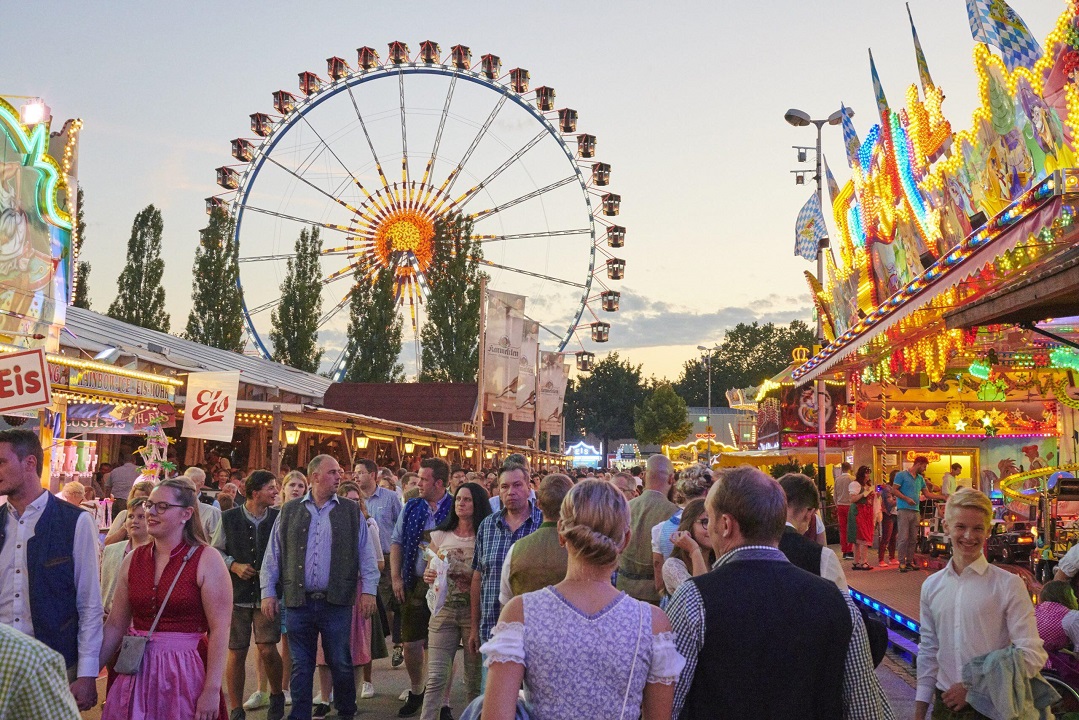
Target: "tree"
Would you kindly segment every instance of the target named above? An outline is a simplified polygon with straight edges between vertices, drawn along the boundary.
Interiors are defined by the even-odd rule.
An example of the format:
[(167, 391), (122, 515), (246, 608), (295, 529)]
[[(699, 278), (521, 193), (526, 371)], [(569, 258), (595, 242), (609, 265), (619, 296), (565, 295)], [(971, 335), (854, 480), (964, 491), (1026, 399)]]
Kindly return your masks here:
[(477, 377), (479, 350), (480, 282), (479, 261), (482, 257), (482, 249), (472, 237), (472, 220), (452, 213), (436, 220), (433, 242), (433, 256), (426, 275), (430, 291), (426, 306), (426, 318), (420, 333), (422, 351), (419, 378), (420, 382), (475, 382)]
[[(796, 320), (784, 327), (768, 323), (764, 325), (741, 323), (726, 331), (724, 339), (711, 356), (712, 404), (717, 407), (728, 406), (724, 391), (731, 389), (757, 386), (790, 365), (793, 349), (799, 346), (812, 347), (815, 341), (815, 333), (804, 321)], [(708, 369), (706, 360), (698, 357), (685, 362), (681, 376), (674, 385), (675, 391), (691, 405), (701, 407), (707, 404)]]
[(164, 267), (161, 251), (163, 224), (161, 213), (151, 203), (135, 217), (127, 247), (126, 263), (118, 280), (118, 293), (107, 313), (110, 317), (149, 329), (169, 333), (170, 317), (164, 310), (165, 292), (161, 283)]
[(193, 304), (183, 336), (189, 340), (213, 347), (242, 354), (245, 340), (242, 316), (242, 303), (238, 280), (237, 248), (232, 241), (232, 220), (222, 208), (215, 208), (212, 213), (207, 227), (201, 231), (200, 243), (196, 250), (193, 271)]
[(398, 362), (401, 349), (403, 326), (402, 318), (397, 309), (395, 293), (395, 275), (392, 269), (382, 269), (372, 280), (358, 268), (355, 275), (356, 282), (350, 298), (350, 316), (347, 334), (351, 355), (344, 379), (348, 382), (400, 382), (404, 380), (403, 366)]
[(294, 257), (287, 259), (286, 275), (280, 287), (280, 299), (271, 316), (272, 328), (270, 332), (273, 359), (305, 372), (316, 373), (324, 350), (317, 346), (319, 320), (322, 307), (321, 291), (322, 283), (320, 262), (321, 244), (318, 227), (313, 226), (302, 230), (294, 246)]
[(664, 445), (683, 440), (694, 426), (687, 419), (687, 406), (684, 400), (676, 394), (670, 383), (663, 383), (655, 386), (643, 405), (634, 409), (634, 425), (636, 438), (639, 443)]
[[(88, 283), (91, 267), (89, 261), (77, 261), (75, 268), (75, 285), (74, 294), (71, 300), (73, 306), (89, 310), (91, 306), (88, 294)], [(86, 227), (83, 210), (84, 196), (82, 188), (80, 184), (77, 189), (76, 236), (73, 243), (72, 252), (73, 260), (81, 256), (81, 251), (85, 238)]]
[[(628, 438), (634, 436), (634, 410), (645, 401), (646, 391), (641, 374), (641, 366), (621, 360), (617, 352), (613, 352), (597, 363), (589, 375), (581, 378), (575, 385), (574, 400), (574, 412), (579, 413), (581, 426), (584, 431), (600, 438), (606, 454), (611, 439)], [(570, 431), (569, 419), (567, 414), (567, 435)]]

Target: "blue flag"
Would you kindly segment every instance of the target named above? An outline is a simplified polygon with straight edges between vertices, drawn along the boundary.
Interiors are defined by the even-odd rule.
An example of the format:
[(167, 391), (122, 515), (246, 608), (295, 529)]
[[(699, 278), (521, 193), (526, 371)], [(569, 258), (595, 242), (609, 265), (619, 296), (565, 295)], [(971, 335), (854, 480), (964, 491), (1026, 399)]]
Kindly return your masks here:
[(834, 207), (835, 203), (840, 191), (839, 187), (832, 173), (831, 172), (826, 159), (822, 153), (822, 157), (828, 191), (829, 191), (830, 205)]
[(859, 163), (859, 153), (861, 144), (851, 118), (844, 105), (841, 103), (843, 137), (848, 166), (852, 168)]
[(796, 222), (796, 234), (795, 255), (800, 256), (808, 260), (815, 260), (817, 256), (819, 241), (827, 236), (827, 230), (818, 195), (814, 192), (799, 213)]
[(968, 18), (973, 39), (993, 46), (999, 49), (1007, 69), (1012, 71), (1019, 67), (1026, 67), (1032, 69), (1043, 53), (1042, 49), (1030, 32), (1025, 23), (1004, 0), (967, 0)]
[(908, 3), (906, 4), (907, 10), (912, 32), (917, 64), (923, 93), (927, 92), (929, 88), (934, 87), (926, 59), (923, 52)]

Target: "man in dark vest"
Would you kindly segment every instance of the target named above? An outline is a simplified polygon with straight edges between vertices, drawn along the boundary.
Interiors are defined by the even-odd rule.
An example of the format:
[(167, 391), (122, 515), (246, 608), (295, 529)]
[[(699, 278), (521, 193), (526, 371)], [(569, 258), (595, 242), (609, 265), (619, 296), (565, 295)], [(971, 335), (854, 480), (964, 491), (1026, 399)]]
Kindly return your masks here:
[(538, 529), (511, 545), (503, 566), (499, 599), (503, 606), (513, 597), (554, 585), (565, 579), (568, 560), (567, 550), (560, 544), (557, 527), (562, 501), (573, 486), (572, 481), (564, 474), (549, 474), (541, 481), (537, 494), (537, 504), (542, 514), (542, 522)]
[(718, 560), (713, 571), (685, 582), (675, 593), (667, 610), (686, 664), (676, 686), (672, 717), (694, 720), (705, 718), (773, 720), (795, 716), (808, 720), (832, 720), (843, 717), (844, 664), (852, 630), (851, 617), (841, 592), (833, 584), (793, 566), (777, 548), (786, 522), (786, 501), (777, 481), (754, 468), (743, 466), (727, 471), (711, 489), (706, 500), (709, 535)]
[(96, 679), (100, 669), (98, 657), (102, 640), (103, 616), (98, 572), (97, 531), (93, 518), (89, 513), (54, 496), (43, 488), (40, 477), (44, 460), (43, 450), (35, 432), (13, 429), (0, 432), (0, 494), (8, 498), (0, 510), (0, 622), (39, 640), (63, 656), (68, 672), (70, 687), (80, 710), (89, 710), (97, 704)]
[(651, 544), (651, 528), (667, 520), (678, 510), (678, 506), (668, 500), (667, 495), (674, 473), (670, 460), (660, 453), (649, 457), (646, 463), (644, 492), (629, 502), (630, 516), (630, 537), (629, 544), (621, 555), (617, 580), (617, 587), (636, 599), (658, 605), (660, 598), (656, 586)]
[(356, 692), (349, 638), (354, 603), (360, 602), (363, 615), (368, 618), (375, 610), (379, 575), (376, 552), (357, 504), (335, 494), (343, 473), (338, 462), (330, 455), (318, 455), (307, 465), (310, 490), (304, 496), (286, 503), (274, 523), (260, 575), (263, 613), (272, 619), (278, 617), (280, 600), (287, 608), (286, 625), (293, 665), (291, 676), (292, 706), (290, 720), (310, 720), (312, 716), (312, 692), (318, 640), (321, 635), (326, 661), (331, 670), (336, 709), (340, 718), (352, 718), (356, 712)]
[(246, 716), (243, 707), (243, 695), (246, 677), (246, 660), (253, 630), (259, 658), (266, 673), (270, 688), (268, 720), (283, 720), (285, 699), (282, 689), (282, 661), (275, 644), (280, 640), (280, 622), (265, 615), (260, 608), (261, 599), (259, 573), (278, 510), (274, 506), (278, 493), (276, 477), (270, 471), (256, 470), (245, 481), (245, 503), (223, 513), (221, 527), (216, 547), (221, 552), (230, 571), (233, 590), (233, 607), (229, 638), (229, 651), (226, 673), (231, 720), (243, 720)]
[(834, 551), (807, 538), (804, 534), (814, 521), (820, 502), (817, 486), (811, 478), (801, 473), (787, 473), (778, 480), (787, 501), (787, 516), (785, 529), (778, 547), (794, 565), (833, 582), (844, 592), (849, 589), (839, 560)]

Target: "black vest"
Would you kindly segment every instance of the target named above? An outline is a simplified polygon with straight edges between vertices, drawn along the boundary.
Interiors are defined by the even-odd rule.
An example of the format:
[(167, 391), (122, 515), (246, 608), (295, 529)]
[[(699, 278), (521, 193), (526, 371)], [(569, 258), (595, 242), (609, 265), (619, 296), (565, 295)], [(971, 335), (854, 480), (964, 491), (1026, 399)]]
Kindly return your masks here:
[[(329, 513), (331, 539), (329, 585), (326, 589), (328, 604), (350, 606), (355, 604), (358, 578), (358, 542), (362, 532), (366, 538), (366, 525), (360, 512), (358, 504), (346, 498), (339, 498)], [(307, 561), (307, 545), (311, 516), (305, 504), (305, 497), (285, 502), (276, 521), (281, 524), (280, 535), (281, 542), (280, 567), (281, 589), (286, 607), (293, 608), (306, 604), (306, 594), (304, 566)]]
[(714, 719), (731, 720), (836, 720), (843, 717), (843, 682), (845, 661), (852, 631), (850, 613), (836, 585), (812, 575), (783, 560), (732, 560), (705, 575), (690, 579), (700, 591), (705, 609), (705, 635), (691, 687), (681, 716), (682, 720)]
[[(75, 531), (79, 517), (86, 511), (54, 496), (50, 495), (35, 528), (34, 536), (27, 542), (26, 559), (31, 617), (35, 638), (61, 654), (69, 668), (78, 664), (78, 650), (79, 616), (76, 601), (77, 592), (73, 552)], [(9, 507), (6, 503), (0, 510), (0, 548), (4, 544)], [(88, 572), (96, 572), (96, 568), (88, 568)]]
[(794, 565), (819, 577), (821, 573), (821, 564), (822, 546), (800, 534), (792, 527), (786, 526), (780, 540), (779, 549), (788, 559)]
[[(263, 521), (256, 527), (247, 517), (242, 506), (237, 506), (223, 513), (221, 521), (225, 544), (225, 554), (232, 557), (236, 562), (252, 565), (257, 572), (261, 570), (263, 558), (274, 523), (279, 511), (275, 508), (269, 508)], [(233, 603), (260, 603), (260, 581), (258, 573), (247, 581), (230, 572), (233, 588)]]

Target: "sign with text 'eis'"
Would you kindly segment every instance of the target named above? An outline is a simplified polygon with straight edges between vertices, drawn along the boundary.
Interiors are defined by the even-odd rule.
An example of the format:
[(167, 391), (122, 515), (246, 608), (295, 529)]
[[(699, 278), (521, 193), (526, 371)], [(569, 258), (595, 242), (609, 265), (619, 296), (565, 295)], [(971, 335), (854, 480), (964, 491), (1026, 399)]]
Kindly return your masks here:
[(48, 407), (51, 403), (51, 393), (49, 385), (45, 353), (42, 349), (36, 349), (0, 355), (0, 413), (18, 410), (32, 410)]
[(211, 440), (231, 441), (234, 429), (240, 372), (200, 372), (189, 374), (183, 422), (182, 437), (199, 438)]

